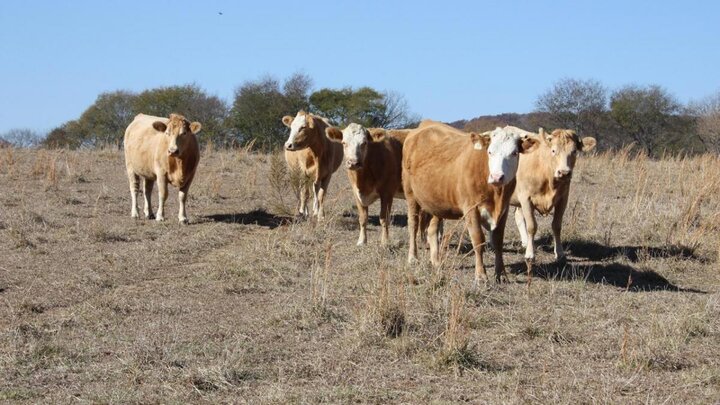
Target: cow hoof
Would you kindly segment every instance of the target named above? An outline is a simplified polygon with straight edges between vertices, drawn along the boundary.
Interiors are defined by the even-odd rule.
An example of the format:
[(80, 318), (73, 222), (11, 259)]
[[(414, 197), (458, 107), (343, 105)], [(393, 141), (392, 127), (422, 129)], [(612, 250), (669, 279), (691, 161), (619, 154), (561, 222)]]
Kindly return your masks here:
[(565, 263), (567, 262), (567, 258), (564, 254), (560, 256), (556, 256), (556, 259), (555, 259), (557, 263)]
[(154, 219), (158, 222), (162, 222), (166, 219), (162, 216), (158, 216)]
[(138, 214), (134, 213), (135, 214), (131, 214), (131, 218), (138, 218), (139, 216)]
[(155, 219), (155, 215), (153, 214), (147, 214), (145, 215), (146, 219), (150, 220)]
[(187, 218), (181, 218), (180, 220), (179, 218), (179, 223), (185, 225), (189, 224), (189, 222)]
[(359, 240), (356, 245), (359, 246), (363, 246), (367, 243), (365, 241)]

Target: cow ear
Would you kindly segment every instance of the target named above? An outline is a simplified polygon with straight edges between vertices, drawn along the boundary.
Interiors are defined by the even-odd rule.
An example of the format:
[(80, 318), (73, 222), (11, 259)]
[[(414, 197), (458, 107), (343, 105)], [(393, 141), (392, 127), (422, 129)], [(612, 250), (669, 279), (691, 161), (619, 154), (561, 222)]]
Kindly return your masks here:
[(540, 127), (538, 131), (539, 137), (542, 141), (549, 144), (552, 140), (552, 134), (548, 134), (544, 129), (545, 128)]
[(531, 153), (539, 146), (540, 142), (539, 140), (533, 137), (527, 137), (525, 138), (521, 138), (517, 141), (519, 141), (519, 148), (521, 153)]
[(470, 136), (472, 142), (474, 146), (474, 149), (479, 150), (487, 149), (490, 143), (490, 138), (488, 135), (484, 134), (471, 133)]
[(325, 131), (326, 135), (330, 140), (338, 142), (342, 141), (343, 137), (342, 133), (338, 128), (334, 127), (327, 127)]
[(192, 122), (190, 125), (190, 129), (193, 134), (196, 134), (200, 132), (202, 128), (202, 125), (198, 122)]
[(315, 126), (315, 120), (312, 115), (308, 114), (306, 117), (307, 127), (310, 128), (314, 128)]
[(287, 115), (282, 118), (282, 120), (283, 124), (288, 127), (290, 127), (292, 122), (295, 119), (291, 116)]
[(159, 132), (165, 132), (167, 128), (167, 126), (164, 122), (160, 121), (154, 121), (152, 125), (154, 129), (158, 131)]
[(387, 134), (385, 129), (381, 128), (372, 128), (367, 130), (368, 139), (373, 142), (377, 142), (383, 140), (386, 136)]
[(582, 144), (581, 150), (584, 152), (588, 152), (595, 148), (595, 147), (597, 143), (596, 139), (592, 137), (584, 137), (581, 141), (581, 146)]

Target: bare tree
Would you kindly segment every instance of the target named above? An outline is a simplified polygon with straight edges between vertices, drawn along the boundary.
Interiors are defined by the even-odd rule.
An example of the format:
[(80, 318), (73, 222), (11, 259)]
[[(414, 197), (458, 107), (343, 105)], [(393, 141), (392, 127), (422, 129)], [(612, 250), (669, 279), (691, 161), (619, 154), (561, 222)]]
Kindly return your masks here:
[(551, 89), (539, 96), (536, 102), (536, 110), (543, 113), (547, 113), (549, 127), (560, 127), (574, 129), (582, 133), (590, 133), (597, 134), (603, 126), (607, 110), (607, 89), (597, 80), (581, 80), (569, 78), (564, 78), (555, 83)]
[(702, 99), (691, 103), (688, 109), (691, 114), (697, 117), (697, 132), (700, 140), (708, 151), (720, 153), (720, 89), (717, 92)]
[(404, 96), (398, 92), (390, 91), (386, 91), (383, 94), (382, 104), (383, 103), (382, 113), (380, 119), (380, 127), (387, 128), (408, 128), (416, 126), (420, 121), (421, 118), (416, 114), (411, 113), (408, 103)]
[(31, 148), (39, 145), (43, 138), (36, 132), (32, 130), (28, 129), (12, 129), (1, 135), (0, 134), (0, 139), (5, 141), (14, 147), (19, 148)]

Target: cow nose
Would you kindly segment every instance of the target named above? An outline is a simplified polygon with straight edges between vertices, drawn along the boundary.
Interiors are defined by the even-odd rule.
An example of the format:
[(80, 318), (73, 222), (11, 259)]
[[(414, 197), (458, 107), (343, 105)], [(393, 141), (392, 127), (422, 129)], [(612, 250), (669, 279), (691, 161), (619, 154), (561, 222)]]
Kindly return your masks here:
[(570, 174), (571, 171), (568, 169), (558, 169), (556, 172), (556, 177), (561, 178), (566, 176)]
[(286, 143), (285, 146), (286, 149), (292, 151), (293, 149), (293, 143)]
[(491, 181), (491, 183), (500, 183), (502, 182), (504, 178), (504, 174), (500, 173), (494, 173), (490, 175)]
[(356, 161), (352, 161), (348, 160), (346, 163), (347, 167), (350, 169), (356, 169), (361, 167), (361, 165)]
[(178, 151), (178, 149), (176, 148), (169, 148), (168, 150), (168, 154), (171, 155), (177, 155)]

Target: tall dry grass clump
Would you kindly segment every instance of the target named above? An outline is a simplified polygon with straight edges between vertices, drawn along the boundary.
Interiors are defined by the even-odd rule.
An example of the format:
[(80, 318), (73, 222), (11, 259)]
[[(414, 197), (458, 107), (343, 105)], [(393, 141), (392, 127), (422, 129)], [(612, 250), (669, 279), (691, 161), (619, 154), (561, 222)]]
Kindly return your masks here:
[(271, 199), (271, 208), (278, 213), (285, 215), (292, 215), (295, 213), (289, 198), (287, 194), (288, 190), (292, 191), (295, 197), (296, 201), (299, 201), (301, 188), (312, 186), (312, 179), (307, 176), (297, 167), (288, 167), (282, 152), (277, 152), (270, 155), (270, 164), (268, 176), (268, 180), (270, 185)]

